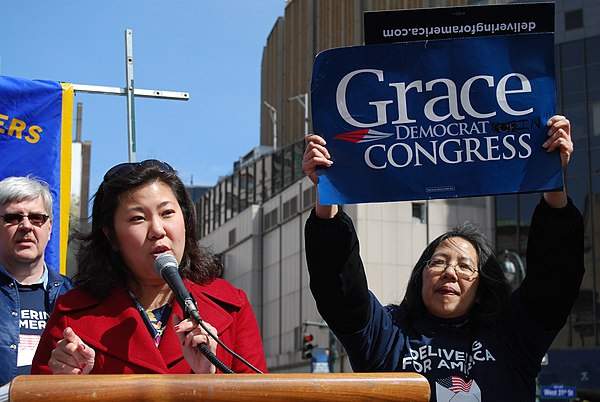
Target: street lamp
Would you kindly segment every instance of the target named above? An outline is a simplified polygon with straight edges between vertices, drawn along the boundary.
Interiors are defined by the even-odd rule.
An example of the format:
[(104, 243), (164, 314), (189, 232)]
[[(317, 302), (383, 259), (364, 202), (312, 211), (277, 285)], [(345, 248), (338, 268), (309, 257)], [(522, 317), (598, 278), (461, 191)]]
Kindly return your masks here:
[(297, 100), (301, 105), (304, 109), (304, 135), (307, 136), (309, 131), (308, 124), (309, 119), (308, 114), (308, 109), (309, 111), (308, 104), (309, 100), (308, 99), (308, 93), (303, 93), (305, 94), (298, 95), (291, 97), (288, 98), (288, 101)]
[(273, 128), (273, 146), (274, 150), (277, 149), (277, 112), (275, 108), (267, 102), (263, 101), (264, 104), (269, 110)]
[[(516, 286), (522, 282), (525, 276), (525, 272), (524, 265), (520, 256), (516, 253), (507, 249), (506, 248), (502, 254), (503, 258), (500, 264), (506, 278), (510, 284)], [(519, 279), (517, 282), (517, 265), (518, 267), (519, 275)], [(511, 262), (510, 256), (517, 263), (516, 267), (512, 260)]]

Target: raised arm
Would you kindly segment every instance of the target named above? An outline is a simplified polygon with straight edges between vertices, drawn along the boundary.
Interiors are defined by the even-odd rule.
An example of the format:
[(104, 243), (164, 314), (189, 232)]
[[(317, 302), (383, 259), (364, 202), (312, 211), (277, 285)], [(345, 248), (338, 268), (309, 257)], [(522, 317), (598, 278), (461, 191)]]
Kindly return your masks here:
[[(567, 196), (566, 189), (561, 191), (544, 193), (543, 201), (537, 206), (532, 217), (527, 248), (527, 274), (521, 286), (520, 293), (523, 306), (529, 317), (541, 327), (550, 330), (557, 330), (563, 326), (577, 297), (584, 272), (583, 253), (584, 228), (581, 213)], [(569, 162), (573, 149), (570, 133), (570, 123), (565, 117), (556, 115), (547, 122), (549, 137), (544, 146), (550, 153), (559, 150), (563, 171)]]
[[(357, 331), (365, 325), (369, 317), (369, 296), (366, 277), (359, 253), (359, 244), (353, 224), (349, 216), (339, 209), (337, 205), (319, 205), (317, 196), (316, 207), (306, 222), (305, 231), (305, 249), (310, 281), (310, 288), (320, 313), (332, 330), (342, 334)], [(303, 161), (303, 170), (314, 184), (318, 183), (316, 172), (318, 166), (328, 167), (333, 164), (324, 139), (317, 135), (312, 134), (306, 137), (306, 149)]]
[[(556, 115), (548, 120), (547, 125), (549, 127), (547, 140), (542, 146), (547, 149), (547, 152), (553, 152), (558, 149), (560, 153), (561, 162), (563, 170), (565, 169), (570, 160), (570, 157), (573, 151), (573, 145), (570, 132), (570, 121), (565, 117), (560, 115)], [(566, 189), (562, 191), (556, 192), (548, 192), (544, 193), (544, 198), (550, 207), (555, 208), (561, 208), (567, 205), (567, 198)]]

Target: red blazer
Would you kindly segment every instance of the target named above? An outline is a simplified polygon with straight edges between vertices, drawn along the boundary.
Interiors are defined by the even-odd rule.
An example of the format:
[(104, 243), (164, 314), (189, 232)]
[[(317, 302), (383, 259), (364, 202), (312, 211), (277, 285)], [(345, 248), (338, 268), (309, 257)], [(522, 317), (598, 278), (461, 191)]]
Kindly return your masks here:
[[(95, 362), (91, 374), (192, 374), (191, 369), (184, 357), (170, 317), (158, 348), (155, 344), (140, 314), (125, 288), (117, 284), (109, 296), (102, 300), (93, 297), (83, 288), (75, 288), (57, 299), (55, 307), (47, 323), (32, 363), (31, 374), (51, 374), (48, 362), (57, 342), (62, 339), (63, 330), (68, 326), (89, 346), (95, 350)], [(219, 339), (227, 346), (261, 371), (266, 372), (266, 363), (260, 334), (252, 308), (244, 292), (223, 279), (217, 279), (207, 285), (199, 285), (185, 280), (186, 287), (195, 296), (201, 318), (216, 328)], [(221, 346), (217, 346), (216, 356), (236, 373), (255, 373), (251, 369), (225, 351)], [(183, 317), (182, 308), (175, 302), (172, 311)]]

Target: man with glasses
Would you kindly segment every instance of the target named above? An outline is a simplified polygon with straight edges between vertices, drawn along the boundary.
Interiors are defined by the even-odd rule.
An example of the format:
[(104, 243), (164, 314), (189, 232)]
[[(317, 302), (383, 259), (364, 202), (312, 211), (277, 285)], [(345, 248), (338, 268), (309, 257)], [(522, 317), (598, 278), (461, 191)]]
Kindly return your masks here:
[(56, 272), (45, 264), (44, 257), (45, 249), (51, 235), (52, 225), (52, 197), (48, 186), (44, 181), (29, 177), (10, 177), (0, 181), (0, 302), (0, 320), (4, 326), (0, 334), (0, 385), (11, 381), (16, 375), (29, 374), (32, 359), (48, 317), (51, 312), (57, 297), (72, 288), (70, 279)]

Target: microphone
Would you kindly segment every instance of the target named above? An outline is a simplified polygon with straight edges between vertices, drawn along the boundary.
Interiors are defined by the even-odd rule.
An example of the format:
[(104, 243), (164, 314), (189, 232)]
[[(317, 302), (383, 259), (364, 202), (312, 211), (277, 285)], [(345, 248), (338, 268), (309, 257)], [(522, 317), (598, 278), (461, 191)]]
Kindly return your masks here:
[[(155, 272), (163, 278), (174, 293), (175, 297), (185, 314), (189, 314), (207, 333), (211, 337), (216, 340), (219, 344), (222, 344), (204, 325), (197, 309), (196, 302), (185, 287), (178, 270), (178, 261), (173, 255), (167, 254), (162, 254), (156, 258), (153, 265)], [(207, 344), (200, 344), (196, 346), (216, 368), (217, 367), (221, 372), (230, 374), (234, 372), (215, 356), (209, 348)]]
[(154, 271), (165, 280), (173, 292), (178, 303), (185, 312), (188, 308), (188, 300), (193, 300), (185, 286), (178, 270), (178, 261), (172, 254), (162, 254), (157, 257), (154, 262)]

